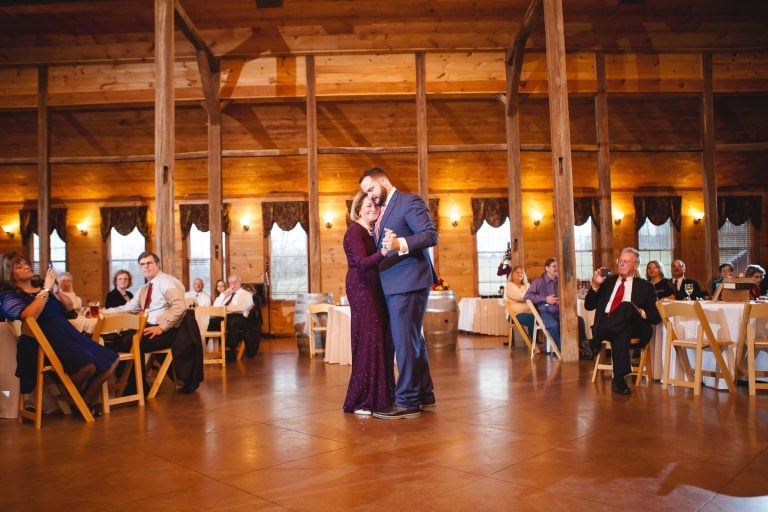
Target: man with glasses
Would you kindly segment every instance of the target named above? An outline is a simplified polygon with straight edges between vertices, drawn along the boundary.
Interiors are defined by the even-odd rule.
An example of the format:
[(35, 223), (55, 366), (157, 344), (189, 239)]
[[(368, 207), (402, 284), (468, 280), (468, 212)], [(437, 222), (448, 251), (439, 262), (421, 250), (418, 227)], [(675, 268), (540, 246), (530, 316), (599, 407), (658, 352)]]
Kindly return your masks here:
[[(146, 376), (143, 353), (170, 348), (176, 337), (176, 332), (184, 317), (186, 311), (184, 286), (178, 279), (161, 271), (159, 263), (160, 259), (155, 253), (144, 251), (138, 258), (138, 263), (147, 282), (131, 300), (124, 305), (104, 310), (104, 314), (109, 314), (126, 312), (136, 314), (146, 311), (147, 319), (141, 342), (141, 354), (142, 376)], [(150, 389), (145, 382), (145, 392)], [(127, 395), (133, 390), (126, 390)], [(190, 392), (195, 390), (186, 390)]]
[(630, 357), (630, 340), (637, 337), (640, 341), (639, 349), (646, 346), (653, 334), (653, 324), (658, 324), (661, 320), (655, 305), (657, 298), (655, 287), (648, 281), (639, 277), (640, 254), (636, 249), (628, 247), (623, 249), (617, 263), (619, 275), (610, 275), (609, 269), (597, 269), (593, 275), (590, 289), (585, 298), (585, 309), (596, 310), (593, 332), (595, 342), (600, 343), (604, 340), (610, 341), (612, 346), (613, 381), (612, 388), (614, 393), (627, 395), (631, 393), (624, 378), (631, 372)]
[(559, 313), (558, 276), (558, 263), (556, 258), (550, 258), (545, 261), (545, 269), (541, 276), (533, 281), (525, 294), (524, 299), (529, 300), (535, 305), (547, 330), (551, 335), (558, 348), (561, 348), (559, 324), (560, 320)]

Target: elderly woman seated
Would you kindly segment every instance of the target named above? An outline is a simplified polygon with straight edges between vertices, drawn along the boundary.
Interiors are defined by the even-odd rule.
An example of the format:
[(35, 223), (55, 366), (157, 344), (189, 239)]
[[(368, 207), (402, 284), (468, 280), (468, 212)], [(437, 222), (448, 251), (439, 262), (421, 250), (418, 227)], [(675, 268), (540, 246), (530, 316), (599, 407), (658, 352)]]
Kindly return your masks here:
[(522, 266), (515, 266), (508, 275), (508, 279), (507, 284), (504, 290), (504, 302), (510, 312), (515, 313), (518, 320), (527, 330), (529, 337), (533, 336), (534, 319), (524, 299), (525, 294), (530, 287), (527, 277)]
[(66, 295), (70, 300), (75, 311), (79, 311), (83, 307), (82, 300), (74, 291), (73, 282), (73, 277), (71, 273), (65, 271), (60, 273), (58, 277), (58, 281), (60, 289), (60, 294)]
[(763, 278), (766, 273), (765, 269), (759, 265), (755, 264), (751, 264), (747, 266), (744, 275), (745, 278), (752, 278), (754, 282), (754, 286), (749, 291), (750, 300), (757, 300), (762, 294), (763, 289), (762, 284)]
[[(101, 415), (101, 408), (93, 403), (98, 398), (102, 384), (114, 371), (118, 362), (118, 354), (90, 340), (71, 325), (65, 315), (65, 310), (71, 310), (73, 306), (69, 298), (61, 292), (57, 284), (55, 269), (51, 268), (45, 273), (42, 287), (33, 281), (33, 273), (29, 262), (18, 252), (6, 252), (0, 256), (0, 315), (11, 320), (23, 320), (29, 317), (35, 318), (74, 384), (82, 390), (83, 397), (95, 416)], [(34, 388), (36, 378), (37, 342), (32, 338), (22, 335), (17, 346), (17, 376), (21, 379), (21, 393), (30, 393)]]

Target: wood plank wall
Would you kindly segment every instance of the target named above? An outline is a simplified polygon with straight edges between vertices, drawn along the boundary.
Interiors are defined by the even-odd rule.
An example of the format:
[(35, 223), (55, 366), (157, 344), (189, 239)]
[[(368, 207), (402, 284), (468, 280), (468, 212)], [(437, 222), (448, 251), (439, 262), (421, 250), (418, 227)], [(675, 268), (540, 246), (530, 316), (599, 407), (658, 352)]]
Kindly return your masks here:
[[(105, 250), (99, 235), (99, 206), (146, 203), (154, 210), (153, 151), (153, 65), (138, 63), (49, 66), (49, 117), (52, 205), (68, 208), (68, 261), (83, 299), (102, 299), (111, 276), (104, 275)], [(693, 224), (691, 211), (703, 211), (699, 98), (702, 88), (699, 54), (626, 54), (606, 54), (613, 206), (626, 214), (620, 226), (614, 226), (614, 249), (636, 244), (632, 196), (638, 191), (683, 196), (683, 220), (678, 255), (688, 262), (689, 275), (705, 283), (704, 224)], [(346, 266), (342, 243), (345, 226), (345, 201), (355, 193), (360, 172), (374, 164), (388, 169), (399, 189), (418, 192), (414, 54), (383, 55), (341, 55), (317, 57), (319, 206), (322, 289), (341, 296)], [(264, 259), (261, 202), (273, 200), (307, 200), (305, 73), (304, 57), (268, 58), (222, 61), (221, 99), (230, 101), (222, 117), (223, 199), (231, 204), (230, 271), (249, 281), (263, 281)], [(426, 54), (430, 197), (440, 198), (439, 271), (461, 297), (476, 295), (474, 241), (469, 229), (472, 197), (504, 197), (507, 191), (504, 107), (496, 96), (504, 92), (504, 55), (498, 52), (448, 53)], [(768, 193), (763, 170), (768, 162), (768, 57), (762, 53), (714, 53), (713, 60), (715, 103), (716, 183), (720, 193), (763, 195), (763, 227), (756, 238), (755, 262), (768, 264)], [(526, 56), (521, 81), (522, 209), (528, 274), (535, 277), (553, 252), (552, 185), (544, 55), (534, 52)], [(36, 67), (0, 67), (0, 171), (4, 185), (0, 203), (0, 224), (18, 226), (18, 208), (36, 204)], [(176, 201), (205, 202), (207, 192), (206, 119), (196, 65), (192, 60), (176, 62)], [(598, 196), (594, 95), (596, 90), (594, 53), (567, 54), (575, 196)], [(276, 303), (272, 311), (273, 332), (291, 332), (291, 305)], [(11, 239), (0, 233), (0, 250), (22, 249), (19, 235)], [(181, 269), (184, 245), (176, 228), (174, 265)], [(401, 148), (397, 151), (365, 154), (337, 148)], [(545, 214), (541, 226), (534, 226), (529, 216), (533, 208)], [(74, 224), (88, 222), (89, 236), (81, 236)], [(450, 213), (461, 215), (458, 227), (451, 226)], [(250, 218), (250, 231), (242, 231), (240, 219)], [(333, 227), (324, 228), (326, 214), (333, 216)], [(256, 156), (260, 150), (282, 156)]]

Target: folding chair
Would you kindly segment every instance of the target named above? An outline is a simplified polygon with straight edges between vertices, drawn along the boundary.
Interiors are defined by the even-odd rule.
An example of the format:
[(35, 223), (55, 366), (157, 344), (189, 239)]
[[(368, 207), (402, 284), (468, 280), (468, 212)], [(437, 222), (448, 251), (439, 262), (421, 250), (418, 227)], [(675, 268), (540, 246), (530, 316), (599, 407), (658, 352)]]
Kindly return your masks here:
[[(118, 333), (129, 330), (135, 330), (129, 352), (118, 352), (119, 361), (125, 363), (122, 374), (116, 382), (114, 395), (111, 399), (109, 395), (108, 380), (102, 384), (102, 406), (104, 414), (110, 414), (110, 406), (136, 401), (140, 407), (144, 407), (144, 398), (143, 381), (140, 362), (140, 343), (147, 316), (143, 313), (138, 315), (126, 313), (106, 316), (100, 314), (92, 335), (92, 340), (104, 345), (103, 334), (110, 333)], [(135, 393), (127, 396), (122, 395), (125, 387), (132, 372), (135, 380)]]
[[(529, 298), (526, 302), (532, 315), (533, 313), (535, 328), (544, 334), (546, 340), (549, 348), (555, 352), (555, 353), (560, 361), (562, 358), (560, 350), (549, 332), (546, 328), (542, 319), (537, 309)], [(536, 331), (534, 331), (534, 337), (532, 341), (536, 341)]]
[(145, 353), (147, 370), (148, 374), (151, 367), (151, 363), (160, 355), (165, 355), (153, 382), (147, 395), (147, 398), (154, 398), (159, 390), (160, 386), (167, 375), (170, 366), (173, 360), (172, 352), (170, 348)]
[[(662, 386), (665, 391), (671, 385), (693, 388), (694, 395), (701, 395), (702, 376), (710, 376), (716, 379), (723, 378), (730, 392), (735, 394), (736, 390), (733, 376), (727, 365), (723, 355), (723, 349), (736, 343), (731, 340), (719, 341), (714, 334), (707, 315), (714, 312), (705, 312), (698, 301), (678, 301), (666, 303), (657, 300), (656, 304), (662, 319), (666, 332), (665, 337), (664, 380)], [(681, 338), (678, 329), (682, 330), (682, 321), (693, 321), (698, 322), (695, 337), (691, 338), (687, 337)], [(671, 374), (671, 355), (673, 347), (683, 372), (683, 379), (672, 379)], [(715, 370), (704, 370), (702, 364), (703, 350), (709, 350), (713, 353), (716, 364)], [(687, 349), (694, 349), (696, 355), (693, 369), (688, 358)], [(725, 323), (724, 319), (717, 320), (721, 327)]]
[[(748, 321), (746, 340), (747, 350), (747, 374), (749, 389), (749, 395), (754, 396), (757, 389), (768, 389), (768, 383), (764, 382), (757, 382), (757, 377), (764, 377), (768, 376), (768, 370), (756, 370), (755, 365), (756, 355), (757, 351), (764, 350), (768, 351), (768, 338), (765, 337), (766, 322), (768, 321), (768, 304), (755, 304), (751, 305), (747, 304), (748, 311), (745, 315)], [(758, 327), (762, 327), (762, 331), (763, 337), (757, 338)]]
[(42, 428), (42, 418), (44, 379), (46, 373), (55, 373), (64, 389), (71, 398), (84, 420), (89, 423), (94, 421), (93, 416), (79, 391), (69, 376), (64, 370), (61, 362), (34, 317), (28, 317), (23, 323), (16, 321), (11, 324), (11, 329), (18, 338), (23, 334), (34, 337), (38, 344), (38, 351), (34, 411), (26, 411), (23, 394), (19, 394), (18, 422), (23, 423), (24, 419), (32, 421), (37, 429)]
[[(316, 349), (315, 334), (327, 332), (327, 316), (333, 305), (326, 303), (319, 303), (317, 304), (310, 304), (308, 309), (309, 339), (308, 345), (310, 358), (314, 358), (317, 351), (324, 353), (325, 349)], [(322, 313), (326, 314), (325, 323), (321, 322), (319, 315)]]
[[(226, 368), (226, 306), (206, 306), (193, 308), (196, 319), (201, 327), (201, 335), (204, 345), (207, 338), (218, 338), (219, 346), (219, 353), (213, 357), (205, 357), (206, 352), (203, 348), (204, 359), (203, 364), (220, 364), (223, 370)], [(221, 317), (222, 319), (219, 331), (211, 331), (207, 330), (209, 317)]]
[[(641, 353), (640, 360), (637, 366), (631, 366), (631, 373), (636, 374), (635, 386), (639, 386), (642, 382), (642, 378), (646, 376), (648, 384), (652, 382), (652, 369), (649, 358), (651, 341), (642, 349)], [(606, 352), (612, 349), (611, 341), (603, 340), (599, 351), (595, 359), (595, 363), (593, 368), (592, 383), (596, 382), (598, 373), (602, 371), (608, 371), (613, 372), (613, 365), (611, 360), (608, 360)], [(637, 337), (630, 340), (630, 350), (641, 343)]]
[(514, 329), (516, 329), (520, 335), (523, 341), (530, 351), (530, 358), (532, 359), (539, 351), (534, 341), (532, 341), (528, 334), (527, 329), (521, 324), (517, 318), (517, 313), (513, 312), (510, 305), (505, 300), (505, 306), (510, 319), (509, 332), (509, 344), (508, 348), (511, 354), (513, 347), (513, 339)]

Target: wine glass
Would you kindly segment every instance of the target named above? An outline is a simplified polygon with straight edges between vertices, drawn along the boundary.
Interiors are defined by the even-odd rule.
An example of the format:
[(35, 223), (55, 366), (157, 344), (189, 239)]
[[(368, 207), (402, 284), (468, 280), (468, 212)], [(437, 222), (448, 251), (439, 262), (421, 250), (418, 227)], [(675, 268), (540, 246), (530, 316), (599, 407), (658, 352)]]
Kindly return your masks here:
[(687, 300), (691, 300), (691, 295), (694, 291), (694, 287), (692, 283), (686, 283), (684, 286), (684, 290), (687, 296)]

